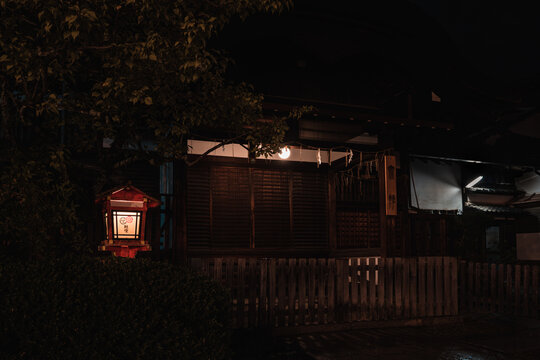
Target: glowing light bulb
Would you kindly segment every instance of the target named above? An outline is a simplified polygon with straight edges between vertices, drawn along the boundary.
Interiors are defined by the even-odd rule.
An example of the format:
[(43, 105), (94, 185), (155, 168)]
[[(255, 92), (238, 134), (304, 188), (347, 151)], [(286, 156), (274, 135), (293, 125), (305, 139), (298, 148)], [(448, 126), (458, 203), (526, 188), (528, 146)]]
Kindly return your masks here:
[(282, 148), (279, 154), (279, 157), (282, 159), (287, 159), (289, 158), (291, 153), (290, 149), (286, 146)]

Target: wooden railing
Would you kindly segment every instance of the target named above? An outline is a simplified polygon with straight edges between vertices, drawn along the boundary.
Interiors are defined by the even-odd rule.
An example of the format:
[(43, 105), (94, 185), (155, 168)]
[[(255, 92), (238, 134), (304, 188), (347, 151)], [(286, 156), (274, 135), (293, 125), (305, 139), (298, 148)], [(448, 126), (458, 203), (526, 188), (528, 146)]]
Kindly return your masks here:
[(460, 312), (479, 313), (486, 312), (517, 315), (538, 318), (540, 314), (539, 292), (540, 288), (539, 276), (540, 270), (540, 265), (494, 264), (460, 261)]
[(456, 258), (447, 257), (395, 258), (357, 258), (335, 259), (294, 258), (266, 259), (228, 257), (230, 258), (207, 258), (191, 259), (193, 266), (231, 289), (235, 327), (275, 327), (328, 324), (375, 320), (410, 319), (458, 314), (458, 263)]

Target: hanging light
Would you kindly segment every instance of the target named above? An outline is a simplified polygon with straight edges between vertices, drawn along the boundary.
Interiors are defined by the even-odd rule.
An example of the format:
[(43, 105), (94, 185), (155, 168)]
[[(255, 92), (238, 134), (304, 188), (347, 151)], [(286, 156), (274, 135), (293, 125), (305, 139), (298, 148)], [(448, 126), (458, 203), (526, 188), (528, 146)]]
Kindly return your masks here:
[(279, 154), (277, 155), (282, 159), (287, 159), (289, 158), (291, 153), (290, 149), (286, 146), (282, 148)]

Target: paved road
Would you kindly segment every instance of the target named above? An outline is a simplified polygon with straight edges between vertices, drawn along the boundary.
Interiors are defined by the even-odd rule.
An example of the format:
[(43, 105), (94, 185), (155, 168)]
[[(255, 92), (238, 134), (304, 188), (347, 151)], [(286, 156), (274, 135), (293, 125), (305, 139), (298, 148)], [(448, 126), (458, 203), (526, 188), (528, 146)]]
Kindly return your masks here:
[(358, 359), (381, 360), (397, 359), (408, 360), (431, 359), (450, 360), (540, 360), (540, 321), (489, 316), (474, 320), (456, 324), (450, 324), (427, 327), (413, 327), (353, 330), (320, 334), (310, 334), (280, 338), (259, 337), (247, 340), (244, 333), (241, 342), (250, 346), (237, 353), (236, 359), (292, 359), (339, 360)]
[(429, 327), (373, 329), (359, 330), (341, 332), (298, 336), (291, 340), (297, 341), (306, 354), (316, 360), (339, 359), (368, 359), (372, 360), (401, 359), (406, 360), (421, 359), (462, 360), (512, 359), (535, 360), (540, 359), (540, 322), (525, 321), (498, 317), (492, 317), (464, 323)]

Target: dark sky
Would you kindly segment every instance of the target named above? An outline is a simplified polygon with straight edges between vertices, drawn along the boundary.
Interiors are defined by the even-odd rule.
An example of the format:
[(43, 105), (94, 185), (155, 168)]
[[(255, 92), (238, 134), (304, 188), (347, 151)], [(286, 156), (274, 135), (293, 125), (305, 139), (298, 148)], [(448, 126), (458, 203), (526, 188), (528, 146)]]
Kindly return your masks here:
[(454, 0), (435, 1), (431, 0), (410, 0), (430, 16), (440, 23), (460, 50), (462, 56), (486, 75), (508, 81), (528, 81), (534, 78), (538, 79), (540, 72), (540, 17), (534, 1), (514, 1), (498, 2)]

